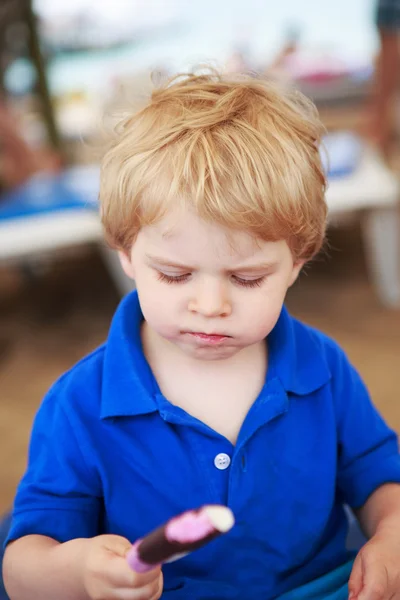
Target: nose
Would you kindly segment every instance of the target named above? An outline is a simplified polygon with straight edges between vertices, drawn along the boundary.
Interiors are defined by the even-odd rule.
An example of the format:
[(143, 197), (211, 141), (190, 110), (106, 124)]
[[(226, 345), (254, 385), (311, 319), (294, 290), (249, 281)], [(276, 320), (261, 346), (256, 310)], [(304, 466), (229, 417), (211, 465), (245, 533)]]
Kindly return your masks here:
[(211, 279), (210, 280), (199, 283), (195, 292), (189, 302), (188, 308), (190, 312), (194, 312), (206, 317), (225, 317), (230, 315), (232, 311), (231, 304), (226, 288), (223, 282)]

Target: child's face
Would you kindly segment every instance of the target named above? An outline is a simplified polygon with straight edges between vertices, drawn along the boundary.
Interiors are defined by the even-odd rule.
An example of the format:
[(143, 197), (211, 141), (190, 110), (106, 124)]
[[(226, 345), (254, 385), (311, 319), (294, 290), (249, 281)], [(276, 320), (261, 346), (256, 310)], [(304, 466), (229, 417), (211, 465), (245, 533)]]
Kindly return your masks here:
[(290, 249), (285, 241), (272, 242), (256, 241), (248, 234), (243, 232), (228, 232), (219, 226), (206, 223), (189, 211), (178, 215), (168, 214), (158, 223), (144, 228), (140, 231), (129, 256), (121, 253), (120, 258), (125, 272), (135, 280), (144, 317), (153, 332), (176, 345), (187, 354), (195, 358), (209, 360), (228, 358), (244, 348), (262, 341), (271, 331), (277, 322), (288, 287), (295, 281), (303, 262), (294, 263)]

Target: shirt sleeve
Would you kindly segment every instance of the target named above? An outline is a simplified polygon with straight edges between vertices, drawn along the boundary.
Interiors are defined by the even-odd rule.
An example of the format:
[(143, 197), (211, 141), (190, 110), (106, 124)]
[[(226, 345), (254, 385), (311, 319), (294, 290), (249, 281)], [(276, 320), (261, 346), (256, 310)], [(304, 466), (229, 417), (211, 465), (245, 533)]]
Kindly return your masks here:
[(359, 508), (378, 487), (386, 483), (400, 483), (400, 461), (397, 436), (388, 426), (373, 404), (368, 391), (359, 374), (349, 362), (345, 355), (341, 352), (336, 368), (332, 382), (337, 414), (338, 442), (338, 475), (337, 480), (338, 490), (344, 502), (348, 504), (353, 508)]
[(50, 537), (60, 542), (64, 542), (75, 538), (96, 536), (99, 532), (99, 525), (101, 506), (99, 479), (94, 468), (88, 467), (62, 404), (62, 392), (57, 392), (57, 384), (45, 399), (36, 415), (31, 436), (27, 469), (18, 488), (15, 500), (11, 526), (6, 543), (29, 534), (38, 534)]

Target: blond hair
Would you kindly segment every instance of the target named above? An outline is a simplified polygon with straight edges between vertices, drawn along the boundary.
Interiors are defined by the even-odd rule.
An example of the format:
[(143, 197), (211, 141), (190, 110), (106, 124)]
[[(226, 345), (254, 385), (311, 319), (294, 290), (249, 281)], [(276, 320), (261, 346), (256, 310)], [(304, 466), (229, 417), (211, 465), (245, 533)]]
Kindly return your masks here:
[(114, 247), (128, 252), (140, 228), (156, 222), (169, 210), (179, 206), (192, 209), (201, 218), (234, 230), (244, 230), (259, 238), (270, 241), (287, 240), (296, 259), (310, 260), (322, 246), (326, 227), (325, 178), (319, 153), (319, 145), (323, 129), (313, 104), (300, 94), (281, 91), (276, 85), (250, 77), (235, 79), (211, 72), (206, 74), (178, 76), (153, 92), (147, 106), (122, 122), (117, 138), (102, 161), (100, 195), (102, 218), (107, 240)]

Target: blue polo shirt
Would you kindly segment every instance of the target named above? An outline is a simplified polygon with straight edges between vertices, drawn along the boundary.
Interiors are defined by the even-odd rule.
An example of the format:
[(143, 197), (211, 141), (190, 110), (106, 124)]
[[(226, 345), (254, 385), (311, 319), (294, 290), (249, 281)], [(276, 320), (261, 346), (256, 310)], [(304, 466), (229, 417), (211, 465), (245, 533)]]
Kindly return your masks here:
[(324, 335), (292, 318), (284, 307), (276, 326), (268, 337), (269, 367), (263, 389), (247, 415), (235, 446), (203, 423), (164, 398), (142, 352), (140, 336), (141, 311), (135, 291), (122, 300), (113, 320), (107, 342), (63, 376), (51, 389), (40, 408), (34, 422), (27, 471), (18, 488), (9, 541), (29, 534), (42, 534), (61, 541), (107, 533), (120, 534), (133, 542), (175, 514), (206, 503), (221, 503), (232, 507), (237, 523), (231, 532), (179, 561), (164, 566), (165, 588), (162, 598), (268, 600), (324, 574), (349, 559), (345, 547), (347, 522), (342, 503), (358, 508), (378, 486), (386, 482), (400, 482), (400, 464), (396, 435), (388, 428), (371, 403), (366, 387), (339, 347)]

